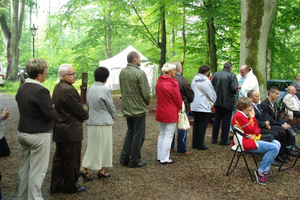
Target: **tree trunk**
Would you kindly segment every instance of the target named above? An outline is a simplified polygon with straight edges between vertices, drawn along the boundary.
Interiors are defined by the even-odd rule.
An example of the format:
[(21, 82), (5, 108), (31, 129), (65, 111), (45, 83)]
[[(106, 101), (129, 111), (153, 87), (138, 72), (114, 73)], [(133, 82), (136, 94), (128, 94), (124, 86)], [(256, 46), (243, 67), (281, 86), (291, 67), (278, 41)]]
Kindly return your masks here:
[(160, 58), (160, 63), (159, 61), (160, 68), (160, 70), (165, 63), (166, 61), (166, 28), (165, 11), (165, 5), (162, 5), (160, 9), (161, 17), (161, 38), (160, 47), (161, 51)]
[(242, 0), (241, 3), (241, 30), (240, 53), (240, 66), (245, 64), (252, 69), (258, 80), (260, 87), (260, 95), (264, 100), (266, 96), (266, 54), (267, 42), (270, 26), (276, 12), (277, 8), (277, 0)]
[[(111, 58), (111, 39), (112, 35), (111, 20), (111, 11), (109, 11), (107, 15), (107, 19), (108, 23), (107, 24), (107, 28), (105, 30), (105, 49), (106, 59)], [(111, 8), (111, 4), (109, 1), (108, 6), (110, 8)]]
[(271, 79), (271, 74), (272, 76), (271, 71), (272, 56), (272, 51), (269, 49), (267, 49), (267, 56), (266, 71), (266, 79)]
[(207, 23), (206, 21), (207, 29), (207, 40), (209, 48), (209, 63), (211, 70), (212, 74), (213, 73), (217, 71), (217, 59), (216, 50), (217, 52), (215, 41), (215, 33), (214, 18), (210, 16), (209, 12), (210, 13), (212, 12), (212, 8), (213, 6), (211, 1), (210, 0), (206, 3), (205, 4), (206, 10), (208, 14)]
[[(19, 50), (18, 48), (22, 33), (22, 28), (24, 16), (25, 4), (25, 0), (15, 1), (17, 0), (10, 0), (11, 12), (11, 19), (7, 20), (5, 15), (4, 12), (1, 12), (0, 22), (2, 31), (4, 48), (7, 56), (7, 71), (6, 78), (12, 81), (15, 81), (17, 76), (18, 69), (19, 55)], [(9, 1), (2, 1), (3, 3), (1, 7), (3, 8), (8, 5), (6, 3)], [(8, 26), (7, 21), (11, 21), (11, 31)]]
[[(184, 64), (186, 52), (186, 39), (185, 24), (185, 7), (183, 7), (182, 18), (182, 34), (183, 44), (182, 57), (181, 61), (182, 67), (182, 69)], [(183, 76), (183, 71), (182, 74)]]
[(172, 29), (171, 34), (171, 41), (170, 39), (171, 43), (170, 44), (171, 48), (170, 59), (173, 60), (173, 58), (176, 54), (174, 50), (175, 38), (175, 31), (176, 30)]

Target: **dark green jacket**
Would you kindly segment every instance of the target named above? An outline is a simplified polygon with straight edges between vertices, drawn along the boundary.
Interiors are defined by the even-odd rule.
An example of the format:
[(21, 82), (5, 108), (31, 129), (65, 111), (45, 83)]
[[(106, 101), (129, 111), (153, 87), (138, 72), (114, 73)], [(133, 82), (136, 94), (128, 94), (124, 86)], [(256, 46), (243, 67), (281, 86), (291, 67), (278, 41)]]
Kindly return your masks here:
[(132, 63), (128, 63), (126, 68), (122, 69), (121, 74), (120, 72), (119, 78), (121, 93), (122, 113), (124, 117), (130, 117), (134, 118), (136, 117), (140, 117), (144, 115), (148, 112), (147, 106), (150, 102), (150, 90), (149, 85), (146, 74), (136, 65)]

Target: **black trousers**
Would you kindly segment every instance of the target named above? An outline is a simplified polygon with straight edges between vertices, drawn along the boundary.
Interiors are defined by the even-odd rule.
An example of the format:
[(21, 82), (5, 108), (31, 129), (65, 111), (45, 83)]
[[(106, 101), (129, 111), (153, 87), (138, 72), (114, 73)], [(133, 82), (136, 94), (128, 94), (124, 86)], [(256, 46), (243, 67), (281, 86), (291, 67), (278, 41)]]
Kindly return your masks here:
[(2, 157), (9, 156), (10, 154), (10, 150), (6, 140), (4, 136), (2, 137), (4, 138), (0, 139), (0, 157)]
[(192, 148), (203, 149), (205, 146), (204, 140), (209, 118), (210, 113), (200, 112), (193, 112), (194, 117), (193, 130)]
[(221, 123), (222, 121), (222, 125), (221, 140), (223, 142), (227, 142), (228, 140), (229, 131), (230, 127), (230, 123), (232, 114), (232, 111), (228, 109), (222, 107), (216, 106), (215, 109), (215, 113), (213, 125), (212, 135), (212, 139), (215, 143), (218, 139), (218, 136)]
[(293, 111), (293, 117), (295, 117), (300, 118), (300, 111)]
[(294, 141), (292, 137), (287, 130), (285, 130), (282, 126), (278, 126), (275, 125), (271, 126), (271, 130), (277, 132), (277, 135), (274, 135), (274, 139), (278, 140), (281, 144), (281, 148), (279, 152), (279, 155), (282, 155), (286, 153), (286, 146), (294, 144)]
[(56, 149), (53, 160), (53, 166), (52, 170), (50, 190), (55, 191), (62, 189), (63, 192), (68, 193), (73, 193), (77, 191), (78, 187), (77, 180), (78, 182), (79, 176), (81, 153), (82, 141), (77, 142), (69, 143), (64, 143), (56, 142)]
[(140, 117), (134, 118), (126, 118), (127, 122), (127, 128), (128, 128), (121, 153), (120, 159), (120, 163), (124, 164), (128, 164), (133, 166), (139, 163), (140, 162), (141, 154), (141, 150), (145, 137), (145, 131), (146, 117), (145, 115)]

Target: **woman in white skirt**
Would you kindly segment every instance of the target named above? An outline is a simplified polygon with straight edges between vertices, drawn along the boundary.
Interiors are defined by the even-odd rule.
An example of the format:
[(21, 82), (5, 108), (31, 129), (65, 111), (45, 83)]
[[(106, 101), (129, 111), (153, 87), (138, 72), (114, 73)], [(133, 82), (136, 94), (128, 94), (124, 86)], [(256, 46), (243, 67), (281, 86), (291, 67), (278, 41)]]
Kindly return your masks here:
[(115, 105), (114, 107), (111, 91), (108, 87), (104, 86), (106, 82), (109, 75), (109, 70), (104, 67), (99, 67), (94, 71), (95, 83), (87, 90), (87, 103), (89, 111), (89, 119), (87, 120), (88, 142), (87, 148), (82, 162), (82, 166), (79, 172), (83, 179), (87, 181), (91, 181), (92, 179), (88, 174), (88, 169), (95, 170), (99, 170), (97, 175), (99, 179), (102, 177), (109, 177), (110, 175), (106, 170), (107, 167), (112, 167), (113, 153), (113, 140), (112, 131), (113, 119), (115, 115)]

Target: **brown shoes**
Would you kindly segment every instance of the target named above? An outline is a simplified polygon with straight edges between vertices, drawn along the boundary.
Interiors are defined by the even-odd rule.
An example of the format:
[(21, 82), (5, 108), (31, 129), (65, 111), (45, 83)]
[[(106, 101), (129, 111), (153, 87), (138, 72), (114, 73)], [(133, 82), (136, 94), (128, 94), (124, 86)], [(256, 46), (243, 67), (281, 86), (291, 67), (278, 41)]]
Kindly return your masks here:
[(180, 155), (185, 155), (183, 156), (189, 155), (193, 154), (191, 153), (193, 152), (187, 151), (183, 153), (177, 153)]

